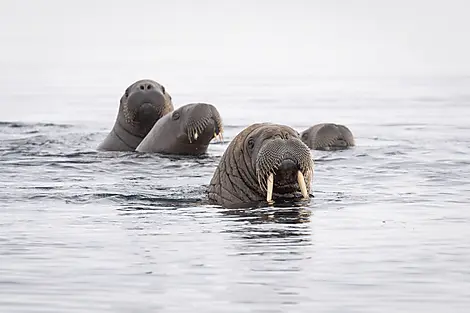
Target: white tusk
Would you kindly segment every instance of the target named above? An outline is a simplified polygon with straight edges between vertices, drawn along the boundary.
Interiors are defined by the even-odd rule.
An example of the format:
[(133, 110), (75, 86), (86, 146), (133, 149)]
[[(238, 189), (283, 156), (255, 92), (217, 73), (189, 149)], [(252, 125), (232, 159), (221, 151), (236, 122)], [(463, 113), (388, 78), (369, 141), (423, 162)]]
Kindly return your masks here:
[(274, 176), (272, 172), (268, 177), (267, 182), (267, 202), (272, 202), (273, 186), (274, 180)]
[(297, 179), (298, 181), (299, 187), (300, 185), (301, 192), (304, 198), (307, 199), (309, 198), (309, 194), (308, 194), (305, 182), (304, 177), (301, 171), (298, 171)]
[(212, 137), (218, 141), (218, 142), (222, 142), (222, 133), (216, 134), (218, 133), (214, 133), (214, 137)]
[(194, 134), (194, 139), (197, 140), (198, 136), (197, 130)]

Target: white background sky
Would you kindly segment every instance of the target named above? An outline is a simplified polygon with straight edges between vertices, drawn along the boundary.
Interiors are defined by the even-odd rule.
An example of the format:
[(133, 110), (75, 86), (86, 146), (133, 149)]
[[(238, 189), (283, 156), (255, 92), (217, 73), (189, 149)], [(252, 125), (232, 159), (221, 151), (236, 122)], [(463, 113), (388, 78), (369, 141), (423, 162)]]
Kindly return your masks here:
[(233, 73), (253, 74), (268, 73), (338, 75), (470, 75), (470, 1), (460, 0), (432, 1), (410, 0), (353, 0), (227, 1), (218, 0), (124, 1), (57, 1), (53, 0), (33, 1), (1, 0), (0, 5), (0, 39), (1, 45), (0, 80), (4, 82), (27, 77), (46, 80), (60, 77), (74, 81), (88, 80), (92, 70), (97, 78), (112, 75), (133, 74), (137, 77), (155, 77), (154, 72)]

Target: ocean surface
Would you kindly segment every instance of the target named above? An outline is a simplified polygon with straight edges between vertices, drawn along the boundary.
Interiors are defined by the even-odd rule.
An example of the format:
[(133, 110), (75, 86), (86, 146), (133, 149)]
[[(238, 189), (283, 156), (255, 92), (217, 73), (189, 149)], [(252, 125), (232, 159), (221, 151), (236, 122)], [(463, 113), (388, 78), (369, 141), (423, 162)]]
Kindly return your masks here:
[[(176, 108), (190, 102), (210, 102), (219, 109), (225, 125), (224, 142), (210, 144), (207, 155), (198, 158), (170, 157), (139, 153), (97, 152), (96, 147), (113, 126), (121, 93), (134, 80), (106, 81), (90, 78), (89, 83), (74, 84), (49, 77), (54, 83), (1, 84), (0, 97), (0, 312), (382, 312), (470, 312), (470, 77), (336, 77), (253, 75), (238, 75), (197, 77), (176, 83), (156, 77), (135, 77), (155, 79), (163, 84), (173, 97)], [(333, 152), (312, 151), (315, 167), (311, 203), (306, 207), (290, 206), (235, 210), (227, 210), (205, 204), (205, 190), (224, 150), (238, 132), (254, 122), (273, 122), (288, 125), (299, 131), (319, 122), (336, 122), (348, 126), (355, 135), (357, 146), (350, 150)]]

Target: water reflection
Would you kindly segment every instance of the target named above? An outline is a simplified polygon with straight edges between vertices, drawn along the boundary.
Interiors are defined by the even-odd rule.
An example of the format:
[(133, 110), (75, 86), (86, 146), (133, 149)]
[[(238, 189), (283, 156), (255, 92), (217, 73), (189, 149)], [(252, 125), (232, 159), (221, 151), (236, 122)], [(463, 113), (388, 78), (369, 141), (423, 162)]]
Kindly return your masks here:
[[(268, 207), (252, 209), (224, 210), (220, 210), (226, 222), (221, 232), (230, 235), (230, 240), (236, 255), (240, 256), (253, 255), (263, 256), (262, 260), (267, 256), (266, 263), (261, 266), (265, 270), (278, 269), (278, 265), (273, 267), (268, 264), (272, 262), (284, 261), (296, 259), (296, 260), (308, 258), (305, 252), (308, 251), (307, 247), (312, 245), (312, 233), (310, 219), (312, 213), (311, 209), (303, 207)], [(286, 264), (283, 270), (292, 270), (292, 264)]]
[(278, 224), (298, 224), (310, 222), (309, 218), (312, 213), (311, 209), (301, 206), (294, 206), (293, 208), (294, 203), (289, 204), (286, 203), (277, 205), (274, 207), (269, 207), (233, 209), (220, 209), (220, 213), (234, 218), (240, 222), (247, 222), (251, 224), (271, 223)]

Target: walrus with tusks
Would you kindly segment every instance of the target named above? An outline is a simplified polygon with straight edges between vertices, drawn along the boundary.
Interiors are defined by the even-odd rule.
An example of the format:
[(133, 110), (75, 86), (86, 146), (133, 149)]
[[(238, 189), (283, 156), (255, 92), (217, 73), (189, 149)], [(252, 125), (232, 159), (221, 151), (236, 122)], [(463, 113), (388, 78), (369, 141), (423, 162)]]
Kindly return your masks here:
[(136, 81), (126, 89), (120, 100), (120, 104), (115, 123), (111, 131), (97, 149), (105, 151), (134, 151), (135, 149), (152, 128), (156, 121), (168, 113), (174, 110), (171, 97), (164, 87), (155, 81), (147, 79)]
[(310, 148), (316, 150), (337, 150), (346, 149), (350, 147), (355, 146), (355, 141), (353, 135), (349, 129), (345, 126), (340, 124), (328, 123), (320, 123), (322, 124), (317, 124), (309, 128), (302, 132), (301, 137), (302, 141)]
[(298, 133), (289, 126), (269, 123), (257, 123), (249, 126), (240, 132), (231, 142), (224, 153), (212, 177), (208, 190), (208, 197), (210, 202), (225, 207), (240, 207), (265, 200), (269, 203), (278, 200), (284, 200), (309, 199), (311, 181), (313, 174), (313, 162), (310, 149), (301, 141)]
[(192, 155), (196, 156), (206, 153), (209, 144), (212, 139), (218, 137), (222, 138), (223, 129), (222, 120), (218, 111), (215, 106), (207, 103), (191, 103), (185, 105), (166, 115), (157, 121), (153, 127), (135, 150), (139, 152), (150, 152), (175, 155)]

